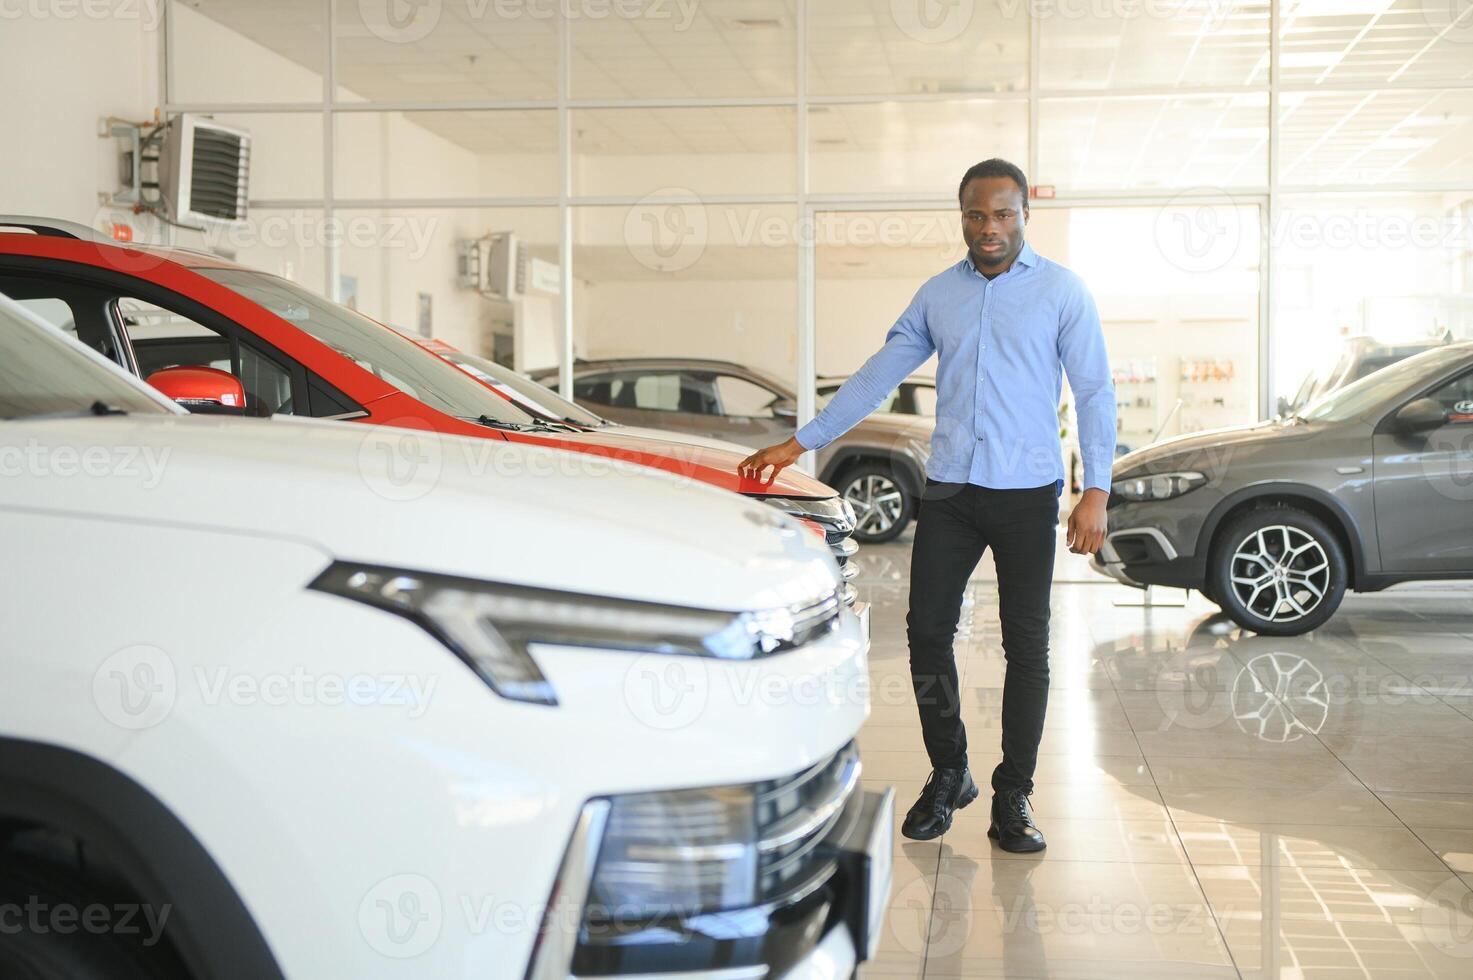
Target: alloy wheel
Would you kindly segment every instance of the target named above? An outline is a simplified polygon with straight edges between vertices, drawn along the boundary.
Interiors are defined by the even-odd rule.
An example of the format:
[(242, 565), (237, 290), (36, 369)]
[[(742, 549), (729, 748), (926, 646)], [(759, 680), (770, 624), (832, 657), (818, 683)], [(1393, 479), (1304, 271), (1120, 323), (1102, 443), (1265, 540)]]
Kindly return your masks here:
[(843, 496), (853, 506), (856, 516), (856, 532), (874, 535), (883, 534), (892, 529), (903, 513), (904, 503), (902, 492), (892, 480), (876, 474), (867, 474), (847, 485)]
[(1267, 622), (1291, 622), (1308, 616), (1318, 607), (1330, 589), (1330, 563), (1323, 548), (1315, 537), (1297, 527), (1280, 524), (1259, 528), (1240, 542), (1232, 556), (1230, 568), (1230, 584), (1239, 602), (1253, 615)]

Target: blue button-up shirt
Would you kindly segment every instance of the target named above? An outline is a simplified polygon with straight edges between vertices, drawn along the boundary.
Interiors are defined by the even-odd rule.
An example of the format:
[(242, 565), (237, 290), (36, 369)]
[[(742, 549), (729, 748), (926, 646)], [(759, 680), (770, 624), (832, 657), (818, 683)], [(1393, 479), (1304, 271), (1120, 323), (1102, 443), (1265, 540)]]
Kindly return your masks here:
[(1092, 298), (1080, 276), (1036, 253), (1026, 242), (1008, 271), (989, 280), (976, 270), (969, 256), (926, 282), (888, 333), (885, 343), (835, 394), (825, 409), (795, 434), (804, 449), (821, 449), (876, 409), (889, 393), (934, 352), (938, 354), (936, 423), (926, 472), (932, 480), (1002, 489), (1032, 488), (1061, 482), (1064, 476), (1058, 410), (1064, 371), (1074, 392), (1085, 487), (1109, 490), (1116, 438), (1116, 406), (1114, 388), (1100, 321)]

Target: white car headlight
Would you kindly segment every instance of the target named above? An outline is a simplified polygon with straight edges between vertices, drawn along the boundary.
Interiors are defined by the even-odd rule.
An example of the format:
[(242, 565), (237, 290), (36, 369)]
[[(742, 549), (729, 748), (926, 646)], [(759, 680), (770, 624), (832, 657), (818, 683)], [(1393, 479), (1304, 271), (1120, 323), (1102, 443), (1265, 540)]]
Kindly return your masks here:
[(831, 758), (793, 777), (753, 784), (613, 796), (588, 899), (588, 920), (606, 927), (615, 922), (656, 920), (676, 914), (693, 915), (758, 907), (794, 887), (833, 858), (819, 847), (823, 838), (838, 825), (857, 785), (861, 769), (857, 748), (851, 743)]
[(555, 693), (527, 647), (536, 643), (742, 660), (769, 655), (809, 642), (837, 625), (838, 598), (832, 593), (802, 607), (738, 613), (577, 594), (384, 567), (337, 562), (324, 571), (308, 588), (360, 601), (410, 619), (440, 641), (487, 682), (498, 694), (513, 700), (552, 705), (557, 703)]
[(1205, 484), (1207, 480), (1205, 475), (1194, 470), (1159, 474), (1147, 474), (1114, 481), (1111, 488), (1111, 494), (1128, 501), (1152, 501), (1168, 499), (1179, 496)]

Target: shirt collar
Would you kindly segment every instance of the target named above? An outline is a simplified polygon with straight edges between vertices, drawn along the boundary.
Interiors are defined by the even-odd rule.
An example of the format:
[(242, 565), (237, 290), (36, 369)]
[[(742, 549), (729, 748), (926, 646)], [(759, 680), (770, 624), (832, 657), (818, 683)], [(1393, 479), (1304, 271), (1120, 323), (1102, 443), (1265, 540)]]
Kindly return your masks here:
[[(1010, 270), (1016, 266), (1032, 267), (1038, 264), (1038, 256), (1026, 239)], [(961, 263), (963, 269), (971, 274), (979, 276), (983, 275), (975, 268), (970, 251)]]

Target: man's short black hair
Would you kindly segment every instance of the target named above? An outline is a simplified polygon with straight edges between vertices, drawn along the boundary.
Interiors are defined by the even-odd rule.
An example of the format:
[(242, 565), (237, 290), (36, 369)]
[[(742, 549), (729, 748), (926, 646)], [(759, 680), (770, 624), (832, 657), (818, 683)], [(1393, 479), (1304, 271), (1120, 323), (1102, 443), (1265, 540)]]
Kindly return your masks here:
[(1007, 177), (1014, 181), (1021, 190), (1025, 207), (1028, 201), (1028, 184), (1026, 176), (1021, 169), (1009, 161), (999, 158), (992, 158), (973, 165), (967, 170), (962, 179), (958, 189), (958, 199), (960, 205), (967, 185), (972, 179), (992, 177)]

